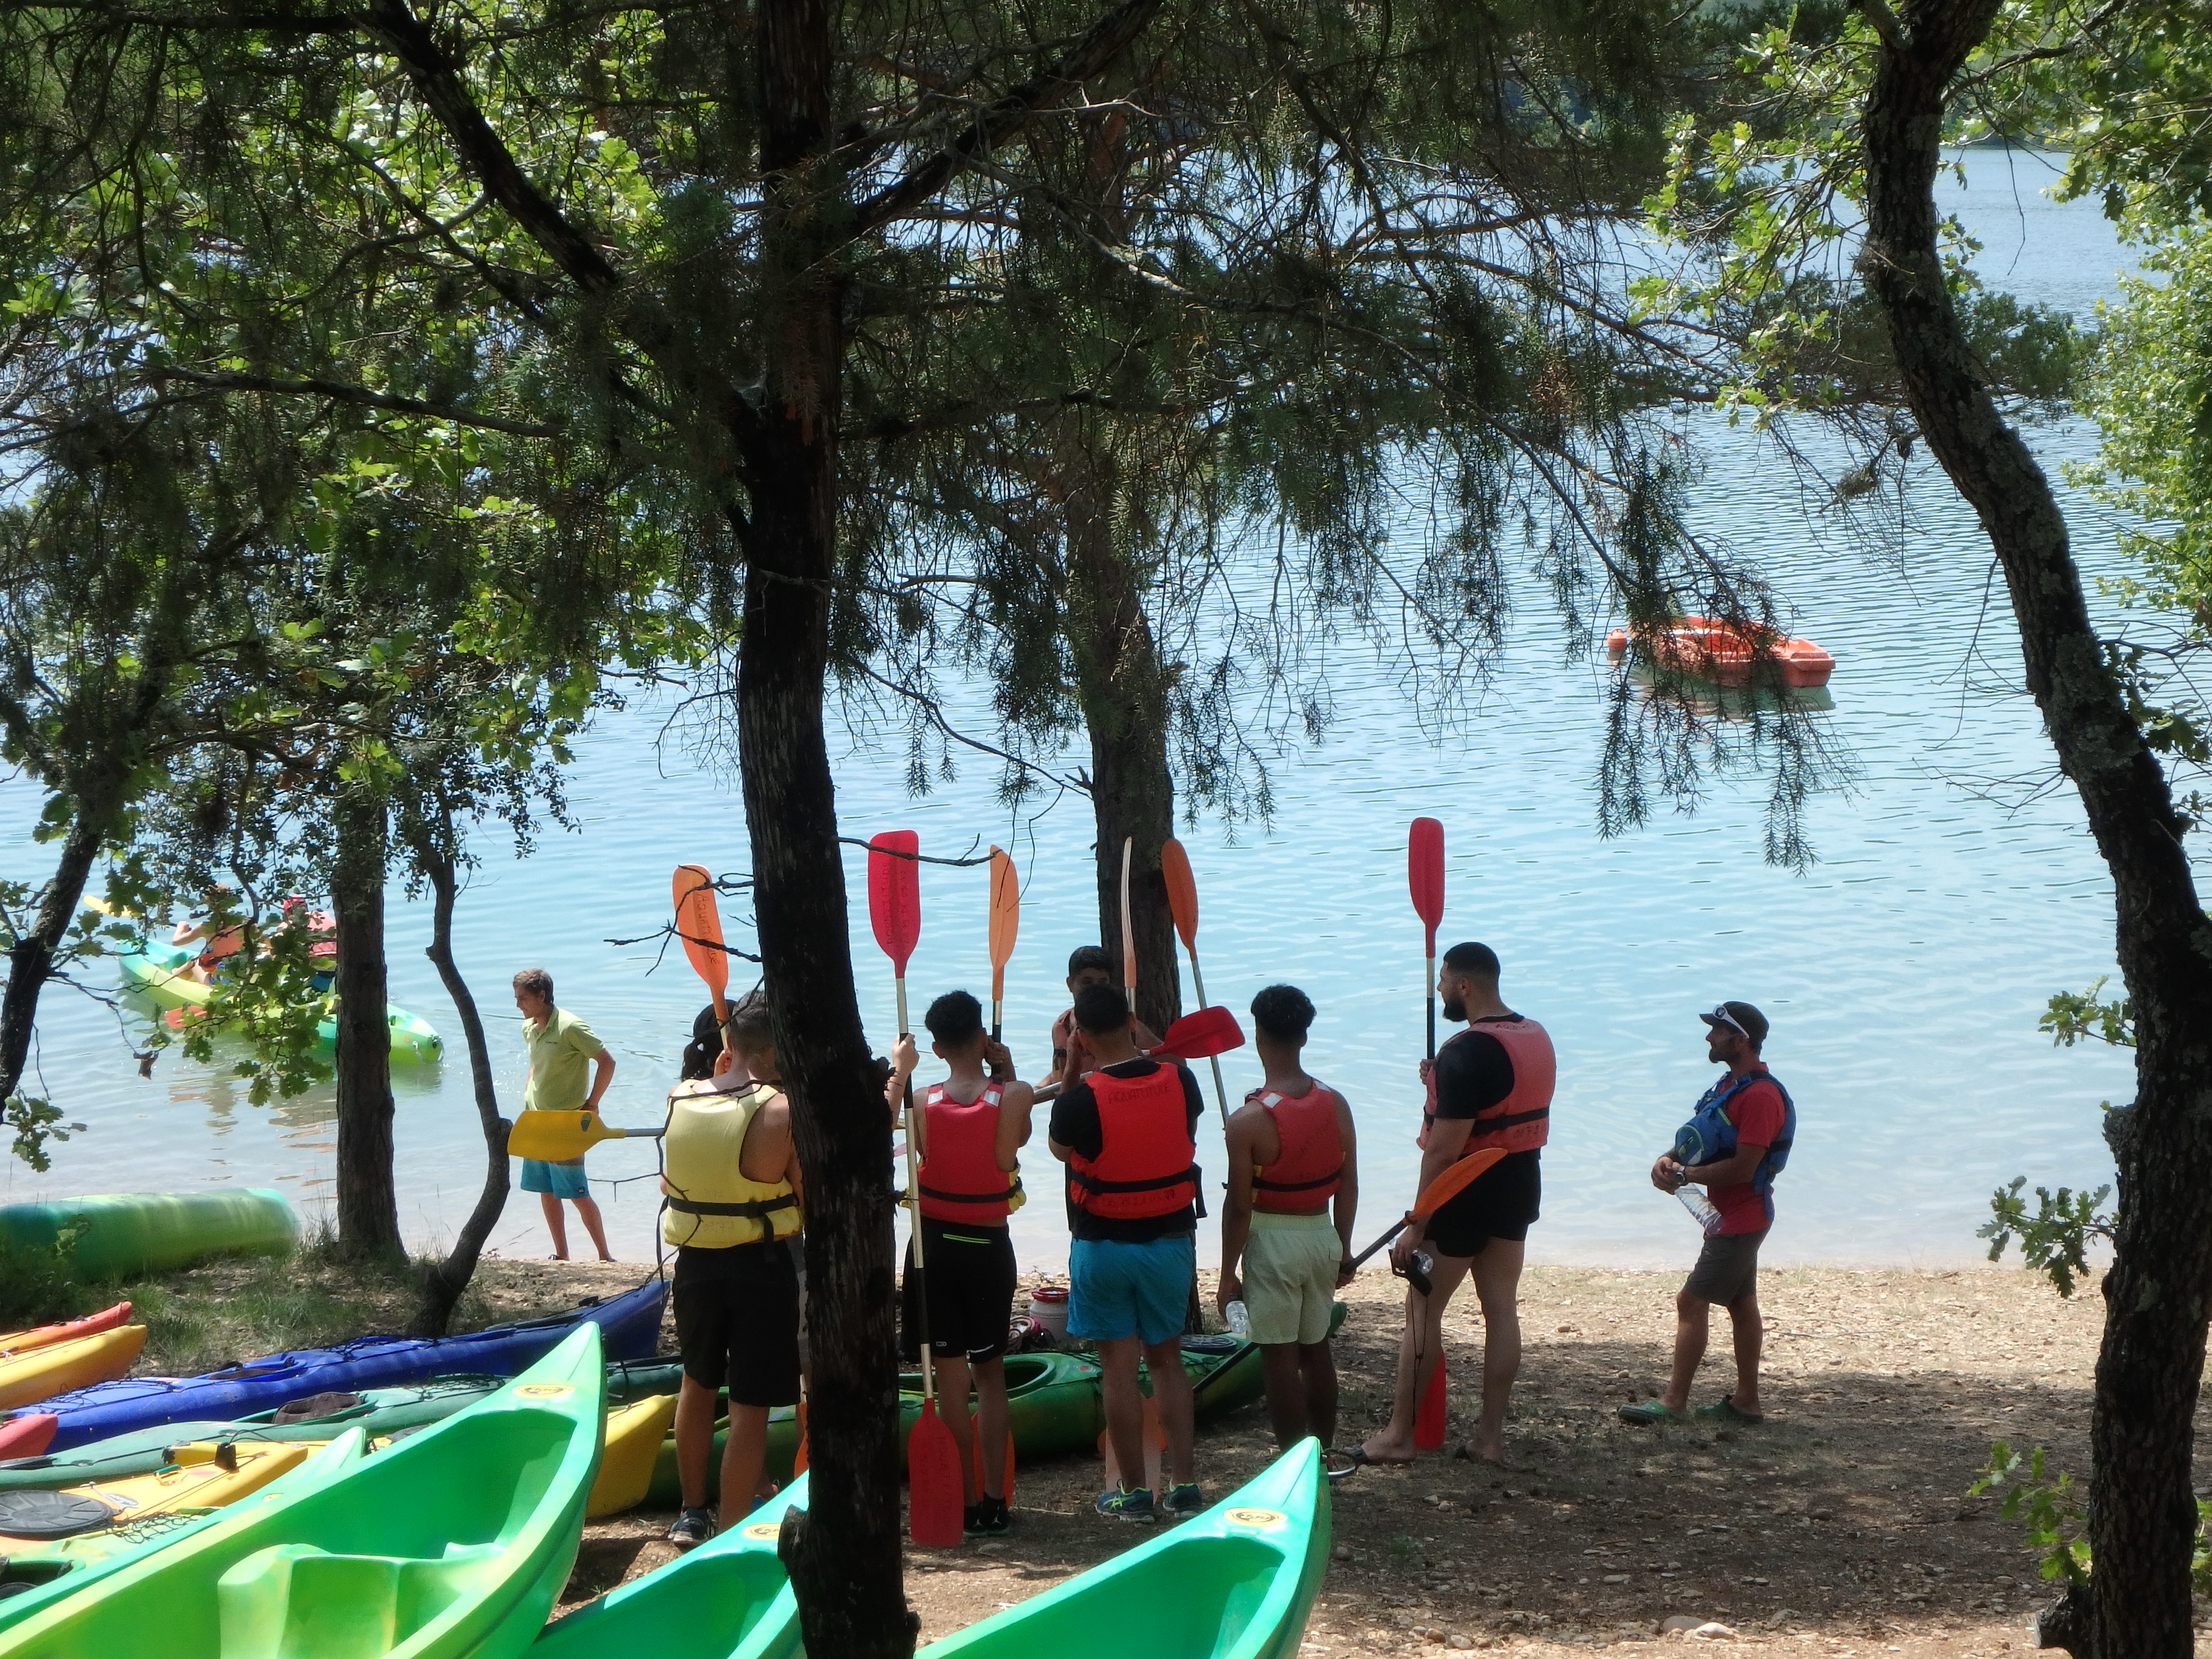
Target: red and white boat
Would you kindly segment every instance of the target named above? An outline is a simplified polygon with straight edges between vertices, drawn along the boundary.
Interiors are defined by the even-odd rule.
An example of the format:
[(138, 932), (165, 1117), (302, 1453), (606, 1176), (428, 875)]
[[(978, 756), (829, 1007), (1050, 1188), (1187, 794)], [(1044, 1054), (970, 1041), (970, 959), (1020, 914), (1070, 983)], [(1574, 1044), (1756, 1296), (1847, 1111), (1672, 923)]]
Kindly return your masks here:
[[(1808, 639), (1788, 636), (1750, 621), (1731, 623), (1705, 617), (1684, 616), (1665, 628), (1638, 630), (1633, 642), (1650, 660), (1723, 686), (1737, 687), (1750, 684), (1761, 654), (1772, 664), (1785, 688), (1809, 688), (1826, 685), (1836, 665), (1832, 653)], [(1618, 659), (1632, 642), (1629, 631), (1617, 627), (1607, 635), (1607, 653)]]

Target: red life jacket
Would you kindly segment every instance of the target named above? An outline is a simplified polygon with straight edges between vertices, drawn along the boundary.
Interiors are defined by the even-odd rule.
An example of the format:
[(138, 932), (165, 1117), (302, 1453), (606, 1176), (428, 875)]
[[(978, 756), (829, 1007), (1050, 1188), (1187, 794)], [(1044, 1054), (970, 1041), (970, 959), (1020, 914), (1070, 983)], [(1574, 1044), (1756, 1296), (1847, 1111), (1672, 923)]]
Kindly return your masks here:
[(1105, 1219), (1141, 1219), (1168, 1215), (1197, 1203), (1200, 1179), (1180, 1067), (1159, 1062), (1150, 1074), (1133, 1079), (1117, 1079), (1103, 1069), (1091, 1073), (1084, 1080), (1097, 1102), (1101, 1127), (1101, 1155), (1095, 1160), (1073, 1154), (1067, 1166), (1072, 1201), (1087, 1213)]
[(1343, 1160), (1334, 1092), (1317, 1079), (1310, 1079), (1311, 1088), (1295, 1098), (1263, 1090), (1254, 1090), (1245, 1099), (1261, 1104), (1274, 1121), (1280, 1142), (1279, 1156), (1255, 1173), (1253, 1207), (1277, 1213), (1311, 1213), (1325, 1209), (1341, 1185)]
[(989, 1083), (975, 1101), (963, 1103), (951, 1098), (942, 1083), (929, 1086), (924, 1099), (926, 1156), (919, 1165), (918, 1178), (921, 1212), (944, 1221), (1005, 1225), (1019, 1188), (1018, 1177), (998, 1168), (996, 1139), (1003, 1089)]
[[(1548, 1035), (1538, 1023), (1524, 1017), (1517, 1020), (1482, 1021), (1449, 1040), (1457, 1042), (1478, 1031), (1501, 1042), (1511, 1064), (1515, 1080), (1508, 1096), (1473, 1119), (1462, 1157), (1494, 1146), (1510, 1153), (1540, 1148), (1547, 1141), (1549, 1110), (1556, 1078), (1556, 1057)], [(1425, 1147), (1438, 1100), (1432, 1071), (1427, 1087), (1422, 1130), (1416, 1145)]]

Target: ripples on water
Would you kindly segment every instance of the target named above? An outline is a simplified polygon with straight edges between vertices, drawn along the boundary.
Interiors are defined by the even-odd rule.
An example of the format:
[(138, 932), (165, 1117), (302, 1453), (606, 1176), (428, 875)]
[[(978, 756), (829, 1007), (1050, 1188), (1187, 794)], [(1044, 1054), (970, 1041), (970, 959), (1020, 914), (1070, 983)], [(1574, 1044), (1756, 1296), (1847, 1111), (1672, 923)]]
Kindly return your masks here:
[[(1801, 1108), (1798, 1150), (1780, 1186), (1772, 1260), (1970, 1261), (1990, 1189), (2018, 1172), (2048, 1183), (2108, 1180), (2096, 1103), (2130, 1096), (2127, 1056), (2095, 1047), (2055, 1051), (2034, 1027), (2047, 995), (2112, 973), (2110, 886), (2020, 684), (2017, 640), (1983, 538), (1939, 473), (1914, 466), (1907, 532), (1873, 556), (1852, 547), (1753, 440), (1702, 422), (1712, 461), (1693, 498), (1698, 523), (1761, 559), (1808, 633), (1837, 654), (1832, 722), (1860, 769), (1856, 793), (1816, 800), (1807, 819), (1820, 861), (1802, 878), (1760, 864), (1761, 792), (1718, 785), (1698, 810), (1608, 843), (1592, 830), (1607, 669), (1563, 665), (1562, 635), (1536, 581), (1520, 579), (1520, 619), (1495, 686), (1441, 743), (1421, 734), (1391, 675), (1356, 657), (1328, 665), (1338, 720), (1323, 744), (1278, 760), (1274, 829), (1187, 832), (1201, 897), (1200, 955), (1213, 999), (1240, 1009), (1263, 983), (1293, 980), (1319, 1004), (1311, 1067), (1351, 1096), (1361, 1123), (1368, 1235), (1411, 1198), (1424, 967), (1403, 875), (1406, 824), (1421, 812), (1443, 819), (1449, 854), (1445, 939), (1482, 938), (1502, 953), (1508, 1000), (1550, 1027), (1562, 1060), (1536, 1258), (1630, 1263), (1686, 1259), (1696, 1240), (1685, 1215), (1645, 1182), (1647, 1165), (1711, 1077), (1696, 1012), (1724, 997), (1753, 1000), (1773, 1020), (1769, 1057)], [(682, 961), (605, 943), (661, 924), (674, 863), (742, 870), (746, 844), (735, 790), (682, 756), (654, 757), (655, 710), (635, 709), (582, 744), (571, 793), (581, 834), (545, 836), (536, 858), (513, 863), (491, 842), (459, 917), (459, 957), (493, 1016), (514, 969), (542, 963), (618, 1055), (610, 1116), (653, 1121), (702, 994)], [(0, 1196), (270, 1182), (311, 1203), (329, 1193), (333, 1139), (327, 1091), (257, 1109), (232, 1079), (169, 1054), (142, 1081), (110, 1012), (58, 988), (45, 1001), (37, 1085), (89, 1125), (44, 1178), (0, 1163)], [(855, 738), (836, 759), (842, 827), (850, 835), (907, 823), (941, 854), (995, 840), (1016, 850), (1025, 884), (1021, 942), (1009, 985), (1008, 1037), (1024, 1071), (1040, 1072), (1066, 952), (1094, 938), (1090, 818), (1072, 798), (1032, 824), (1010, 824), (981, 765), (923, 801), (905, 795), (902, 759)], [(443, 1070), (395, 1072), (404, 1225), (424, 1246), (447, 1238), (476, 1193), (481, 1156), (457, 1024), (426, 961), (427, 908), (393, 901), (392, 992), (455, 1042)], [(2078, 310), (2109, 292), (2124, 257), (2092, 209), (2043, 201), (2044, 161), (1980, 151), (1950, 201), (1980, 235), (1991, 283)], [(983, 872), (927, 872), (916, 1003), (958, 983), (988, 994)], [(599, 1192), (619, 1255), (649, 1257), (655, 1205), (644, 1143), (593, 1153)], [(1030, 1266), (1058, 1267), (1066, 1246), (1040, 1119), (1017, 1237)], [(864, 1014), (879, 1046), (892, 1028), (888, 975), (867, 933), (861, 854), (846, 862)], [(0, 785), (9, 872), (40, 875), (33, 791)], [(2085, 562), (2112, 568), (2111, 522), (2077, 495), (2069, 507)], [(534, 1203), (517, 1194), (494, 1246), (522, 1255), (545, 1249)], [(513, 1020), (494, 1022), (505, 1100), (519, 1099), (522, 1048)], [(2090, 437), (2071, 425), (2031, 434), (2046, 464), (2089, 453)], [(1232, 1092), (1258, 1081), (1249, 1048), (1223, 1062)], [(1219, 1136), (1210, 1124), (1201, 1157), (1218, 1172)]]

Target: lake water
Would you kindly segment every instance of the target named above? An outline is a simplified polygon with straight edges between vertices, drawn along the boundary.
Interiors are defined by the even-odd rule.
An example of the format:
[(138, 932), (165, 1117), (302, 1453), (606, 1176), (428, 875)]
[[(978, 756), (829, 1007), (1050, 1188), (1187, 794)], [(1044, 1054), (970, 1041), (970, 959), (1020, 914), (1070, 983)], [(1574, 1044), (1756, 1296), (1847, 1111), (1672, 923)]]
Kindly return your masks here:
[[(1754, 1001), (1773, 1021), (1768, 1057), (1800, 1106), (1798, 1150), (1779, 1188), (1771, 1260), (1931, 1263), (1972, 1261), (1990, 1190), (2017, 1173), (2051, 1185), (2109, 1180), (2097, 1104), (2131, 1095), (2130, 1057), (2097, 1046), (2057, 1051), (2034, 1026), (2047, 996), (2113, 973), (2110, 885), (2024, 693), (2011, 617), (1979, 530), (1919, 450), (1904, 538), (1872, 556), (1856, 549), (1754, 440), (1702, 422), (1712, 463), (1693, 498), (1699, 526), (1756, 555), (1838, 663), (1830, 721), (1860, 769), (1855, 793), (1819, 799), (1807, 815), (1820, 862), (1802, 876), (1760, 862), (1761, 792), (1717, 784), (1698, 811), (1607, 842), (1593, 829), (1607, 668), (1568, 665), (1539, 584), (1522, 574), (1519, 620), (1500, 675), (1468, 719), (1437, 739), (1423, 732), (1395, 676), (1349, 647), (1327, 665), (1338, 719), (1323, 743), (1273, 758), (1276, 823), (1187, 830), (1202, 903), (1200, 955), (1212, 1000), (1240, 1010), (1261, 984), (1291, 979), (1320, 1006), (1310, 1059), (1358, 1111), (1370, 1233), (1412, 1196), (1425, 969), (1404, 882), (1407, 823), (1428, 813), (1447, 826), (1446, 940), (1481, 938), (1504, 958), (1507, 999), (1551, 1029), (1561, 1060), (1536, 1260), (1636, 1264), (1686, 1261), (1697, 1242), (1686, 1216), (1645, 1182), (1646, 1168), (1711, 1076), (1696, 1013), (1725, 997)], [(459, 956), (489, 1013), (501, 1014), (514, 969), (543, 964), (618, 1056), (610, 1119), (654, 1122), (702, 992), (679, 957), (607, 943), (662, 926), (675, 863), (741, 872), (748, 857), (740, 803), (726, 773), (653, 744), (665, 711), (644, 705), (606, 721), (581, 747), (571, 792), (579, 826), (517, 863), (490, 836), (459, 917)], [(312, 1212), (330, 1191), (333, 1139), (328, 1091), (260, 1109), (225, 1073), (167, 1054), (143, 1080), (112, 1011), (58, 987), (46, 994), (33, 1088), (89, 1125), (42, 1176), (0, 1161), (0, 1200), (231, 1182), (279, 1186)], [(936, 854), (997, 842), (1015, 852), (1025, 882), (1021, 941), (1008, 984), (1008, 1037), (1025, 1073), (1041, 1072), (1066, 951), (1096, 937), (1087, 805), (1070, 795), (1034, 819), (1010, 819), (981, 764), (924, 800), (906, 794), (900, 750), (852, 734), (836, 756), (842, 826), (851, 836), (909, 825)], [(395, 1072), (403, 1225), (421, 1247), (445, 1240), (475, 1195), (482, 1159), (458, 1024), (421, 950), (428, 910), (393, 897), (392, 995), (448, 1034), (445, 1066)], [(2092, 207), (2048, 203), (2045, 160), (1978, 151), (1947, 199), (1979, 234), (1991, 283), (2078, 310), (2112, 293), (2126, 258)], [(961, 984), (988, 994), (983, 872), (927, 870), (915, 998)], [(620, 1255), (650, 1260), (656, 1206), (650, 1143), (599, 1148), (590, 1164)], [(1027, 1159), (1036, 1201), (1015, 1221), (1026, 1266), (1059, 1267), (1066, 1243), (1041, 1133)], [(864, 1015), (879, 1046), (893, 1030), (889, 980), (866, 922), (863, 854), (847, 860)], [(0, 784), (0, 861), (11, 875), (41, 875), (33, 790)], [(536, 1204), (518, 1194), (493, 1241), (505, 1255), (545, 1252)], [(2109, 519), (2076, 495), (2069, 508), (2087, 562), (2114, 568)], [(513, 1019), (494, 1027), (504, 1102), (519, 1103), (523, 1048)], [(2088, 435), (2067, 426), (2032, 434), (2048, 464), (2090, 453)], [(1232, 1092), (1258, 1081), (1248, 1049), (1223, 1061)], [(1218, 1128), (1200, 1157), (1218, 1171)]]

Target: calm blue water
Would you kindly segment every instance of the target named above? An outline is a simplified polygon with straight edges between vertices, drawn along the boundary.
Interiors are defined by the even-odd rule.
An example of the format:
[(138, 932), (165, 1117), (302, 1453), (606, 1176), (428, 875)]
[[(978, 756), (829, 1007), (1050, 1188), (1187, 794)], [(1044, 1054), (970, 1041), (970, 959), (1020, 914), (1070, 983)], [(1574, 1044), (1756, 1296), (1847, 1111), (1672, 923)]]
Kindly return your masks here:
[[(1607, 843), (1592, 828), (1607, 669), (1565, 665), (1562, 631), (1524, 573), (1516, 632), (1496, 683), (1453, 730), (1425, 733), (1395, 673), (1347, 646), (1325, 661), (1338, 719), (1323, 743), (1274, 756), (1275, 825), (1202, 823), (1185, 835), (1201, 893), (1200, 957), (1212, 1000), (1240, 1008), (1261, 984), (1291, 979), (1320, 1005), (1312, 1068), (1349, 1094), (1360, 1116), (1367, 1204), (1377, 1226), (1411, 1197), (1425, 966), (1405, 884), (1406, 825), (1424, 812), (1447, 825), (1447, 939), (1482, 938), (1504, 957), (1508, 1000), (1551, 1028), (1562, 1059), (1538, 1259), (1632, 1264), (1685, 1259), (1696, 1242), (1687, 1217), (1644, 1182), (1649, 1162), (1711, 1077), (1696, 1012), (1725, 996), (1754, 1001), (1774, 1023), (1768, 1051), (1802, 1119), (1770, 1254), (1778, 1260), (1953, 1262), (1973, 1259), (1989, 1190), (2016, 1173), (2048, 1183), (2108, 1180), (2096, 1106), (2130, 1095), (2128, 1057), (2100, 1048), (2055, 1051), (2034, 1027), (2045, 998), (2112, 972), (2109, 884), (2024, 694), (2010, 617), (1978, 530), (1932, 467), (1915, 466), (1906, 532), (1873, 555), (1856, 547), (1755, 440), (1702, 420), (1688, 429), (1713, 455), (1695, 500), (1700, 526), (1761, 559), (1811, 635), (1837, 654), (1832, 729), (1858, 763), (1856, 793), (1819, 799), (1808, 815), (1820, 862), (1802, 877), (1760, 863), (1761, 792), (1719, 781), (1698, 811)], [(491, 838), (459, 917), (459, 957), (491, 1013), (512, 970), (543, 964), (619, 1057), (610, 1117), (653, 1121), (702, 993), (680, 958), (606, 944), (662, 925), (676, 862), (739, 872), (747, 860), (741, 809), (726, 769), (653, 744), (665, 710), (640, 705), (583, 744), (571, 791), (580, 828), (518, 864)], [(44, 1004), (39, 1086), (89, 1125), (44, 1178), (0, 1163), (0, 1199), (241, 1182), (280, 1186), (312, 1208), (329, 1189), (333, 1138), (327, 1094), (256, 1109), (230, 1078), (169, 1054), (142, 1081), (111, 1011), (58, 988)], [(1016, 853), (1024, 882), (1023, 930), (1009, 988), (1008, 1036), (1024, 1071), (1042, 1071), (1066, 952), (1096, 938), (1087, 808), (1074, 796), (1018, 822), (995, 804), (991, 770), (974, 765), (925, 800), (908, 796), (898, 739), (875, 740), (861, 724), (836, 756), (846, 833), (911, 825), (940, 854), (995, 841)], [(397, 1073), (404, 1222), (424, 1246), (446, 1237), (474, 1195), (481, 1158), (456, 1024), (421, 950), (428, 911), (394, 900), (393, 996), (429, 1017), (457, 1045), (443, 1071)], [(2047, 162), (1979, 152), (1950, 202), (1980, 234), (1991, 283), (2078, 310), (2110, 294), (2126, 258), (2093, 210), (2044, 201)], [(961, 984), (988, 994), (984, 872), (927, 870), (915, 998)], [(619, 1255), (650, 1258), (654, 1203), (648, 1150), (613, 1145), (592, 1162)], [(879, 1044), (893, 1029), (890, 981), (866, 928), (861, 853), (847, 859), (864, 1013)], [(0, 784), (0, 865), (38, 875), (32, 790)], [(1017, 1238), (1033, 1267), (1065, 1259), (1059, 1204), (1042, 1201), (1017, 1217)], [(494, 1240), (508, 1255), (545, 1251), (535, 1206), (518, 1199)], [(2087, 562), (2112, 569), (2111, 524), (2078, 497), (2069, 507)], [(513, 1023), (495, 1031), (506, 1101), (519, 1101), (522, 1043)], [(2078, 428), (2033, 434), (2048, 462), (2089, 453)], [(1233, 1093), (1258, 1081), (1247, 1050), (1224, 1061)], [(1050, 1193), (1041, 1135), (1030, 1157), (1032, 1187)]]

